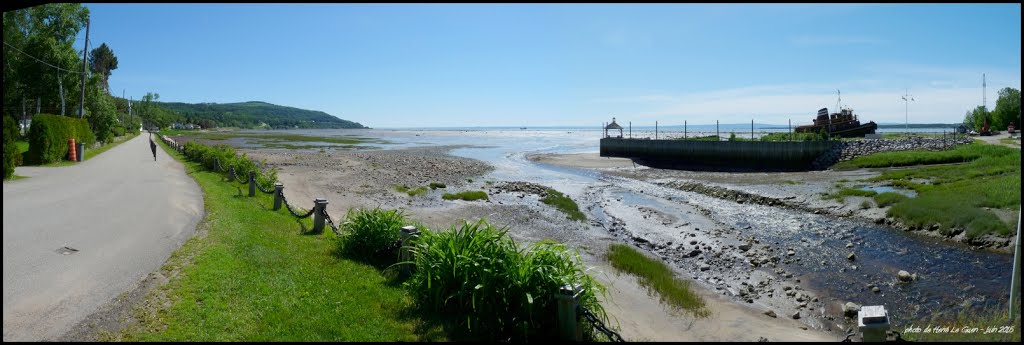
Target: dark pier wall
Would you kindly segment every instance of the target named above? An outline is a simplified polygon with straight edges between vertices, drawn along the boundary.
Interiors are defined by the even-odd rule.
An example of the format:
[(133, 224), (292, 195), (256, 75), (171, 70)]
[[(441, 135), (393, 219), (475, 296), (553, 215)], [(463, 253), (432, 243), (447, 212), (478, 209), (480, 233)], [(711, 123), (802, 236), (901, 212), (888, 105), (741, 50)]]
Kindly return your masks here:
[(665, 165), (694, 166), (774, 170), (809, 170), (812, 162), (837, 143), (829, 141), (761, 142), (731, 141), (652, 140), (648, 139), (602, 138), (600, 142), (600, 157), (625, 157)]

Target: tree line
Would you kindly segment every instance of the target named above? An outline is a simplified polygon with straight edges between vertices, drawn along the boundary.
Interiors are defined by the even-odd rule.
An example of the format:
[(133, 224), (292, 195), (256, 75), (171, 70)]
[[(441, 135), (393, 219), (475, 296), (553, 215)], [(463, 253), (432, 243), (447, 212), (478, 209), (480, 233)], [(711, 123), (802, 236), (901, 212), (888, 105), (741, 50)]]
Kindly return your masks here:
[[(116, 136), (138, 128), (138, 118), (134, 121), (127, 116), (127, 103), (118, 101), (109, 94), (109, 77), (119, 64), (113, 51), (105, 42), (88, 53), (88, 61), (82, 61), (82, 51), (75, 48), (76, 37), (89, 21), (89, 9), (81, 4), (69, 3), (53, 3), (3, 12), (3, 29), (4, 55), (3, 87), (4, 115), (20, 121), (41, 112), (78, 118), (80, 106), (84, 111), (83, 118), (87, 120), (98, 141), (109, 142)], [(83, 62), (86, 66), (84, 106), (81, 101)]]
[(1020, 108), (1021, 100), (1020, 90), (1015, 89), (1011, 87), (1006, 87), (998, 91), (998, 97), (995, 109), (990, 112), (985, 105), (978, 106), (972, 110), (967, 111), (963, 122), (965, 126), (981, 131), (986, 121), (989, 125), (991, 130), (1006, 130), (1011, 123), (1019, 130), (1021, 126)]

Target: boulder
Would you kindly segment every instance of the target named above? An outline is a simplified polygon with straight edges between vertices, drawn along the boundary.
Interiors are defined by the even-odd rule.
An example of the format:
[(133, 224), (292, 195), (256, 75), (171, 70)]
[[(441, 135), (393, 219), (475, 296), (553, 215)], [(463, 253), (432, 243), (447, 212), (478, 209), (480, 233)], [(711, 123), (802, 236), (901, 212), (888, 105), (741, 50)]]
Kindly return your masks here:
[(899, 281), (904, 282), (904, 283), (912, 281), (913, 279), (912, 275), (908, 272), (904, 270), (900, 270), (897, 275)]
[(843, 309), (844, 315), (848, 317), (855, 318), (860, 310), (860, 306), (852, 302), (848, 302), (844, 305)]

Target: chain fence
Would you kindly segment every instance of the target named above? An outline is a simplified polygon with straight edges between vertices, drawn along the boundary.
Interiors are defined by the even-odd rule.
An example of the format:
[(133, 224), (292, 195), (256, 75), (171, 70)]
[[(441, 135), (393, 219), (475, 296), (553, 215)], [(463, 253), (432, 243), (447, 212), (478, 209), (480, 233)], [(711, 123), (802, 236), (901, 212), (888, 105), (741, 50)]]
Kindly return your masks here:
[(272, 188), (269, 190), (264, 189), (257, 181), (256, 185), (257, 189), (262, 192), (269, 195), (274, 194), (274, 190), (276, 190)]
[(314, 213), (315, 207), (311, 209), (305, 214), (300, 214), (294, 211), (292, 207), (283, 193), (283, 190), (279, 194), (284, 204), (290, 213), (294, 216), (300, 219), (306, 218), (310, 216)]
[(603, 322), (587, 309), (581, 305), (578, 307), (578, 311), (589, 321), (593, 328), (597, 330), (603, 334), (608, 337), (611, 342), (626, 342), (617, 332), (611, 330), (605, 326)]
[(339, 229), (335, 224), (325, 208), (322, 211), (322, 215), (323, 215), (325, 219), (327, 224), (332, 230), (339, 238), (341, 237), (341, 233)]

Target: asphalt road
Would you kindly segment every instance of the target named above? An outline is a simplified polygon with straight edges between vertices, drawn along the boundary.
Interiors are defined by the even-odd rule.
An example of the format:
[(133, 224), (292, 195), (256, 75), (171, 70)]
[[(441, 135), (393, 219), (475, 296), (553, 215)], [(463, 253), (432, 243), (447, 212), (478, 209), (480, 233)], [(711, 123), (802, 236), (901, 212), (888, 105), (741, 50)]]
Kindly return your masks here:
[[(3, 183), (3, 341), (52, 341), (121, 294), (132, 289), (150, 273), (158, 269), (176, 249), (192, 236), (204, 210), (201, 189), (185, 172), (182, 165), (158, 148), (155, 162), (149, 146), (149, 135), (144, 133), (89, 160), (68, 167), (17, 167), (16, 174), (31, 178)], [(77, 252), (62, 254), (59, 248), (71, 247)]]

